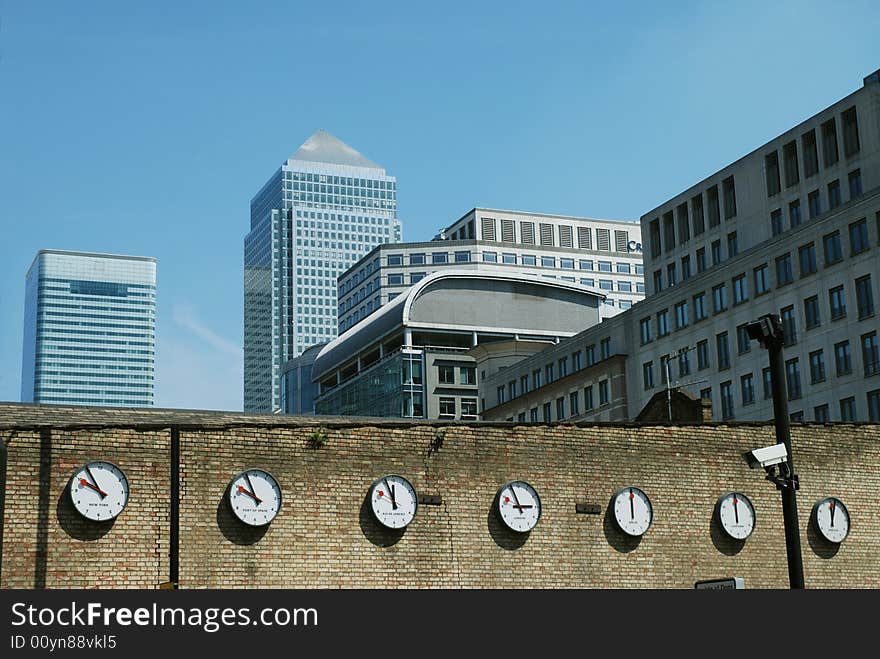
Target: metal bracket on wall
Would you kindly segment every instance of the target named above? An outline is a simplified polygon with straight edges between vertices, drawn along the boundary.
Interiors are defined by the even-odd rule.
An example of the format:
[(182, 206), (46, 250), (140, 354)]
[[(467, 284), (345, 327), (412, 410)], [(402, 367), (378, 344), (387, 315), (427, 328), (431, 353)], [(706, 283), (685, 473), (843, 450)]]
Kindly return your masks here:
[(442, 505), (442, 497), (439, 495), (418, 495), (418, 503), (425, 505), (435, 505), (437, 506)]
[(576, 513), (583, 514), (601, 514), (601, 506), (597, 504), (593, 504), (582, 502), (580, 503), (576, 503)]

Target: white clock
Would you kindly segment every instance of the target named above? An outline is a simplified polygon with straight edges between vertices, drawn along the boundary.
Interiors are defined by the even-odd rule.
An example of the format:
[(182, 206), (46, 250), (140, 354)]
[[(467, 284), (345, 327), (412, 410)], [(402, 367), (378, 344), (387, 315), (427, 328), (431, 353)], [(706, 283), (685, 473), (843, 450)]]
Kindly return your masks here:
[(74, 508), (87, 519), (94, 521), (105, 521), (116, 518), (127, 504), (129, 497), (129, 485), (126, 475), (115, 465), (106, 461), (92, 461), (77, 470), (70, 481), (69, 492)]
[(400, 529), (406, 527), (414, 518), (417, 511), (418, 503), (417, 496), (414, 488), (410, 482), (401, 476), (397, 475), (386, 475), (376, 480), (371, 486), (369, 495), (370, 499), (371, 509), (376, 520), (385, 527), (393, 529)]
[(246, 470), (233, 478), (230, 484), (228, 494), (229, 502), (234, 515), (242, 522), (250, 526), (264, 526), (269, 524), (279, 512), (282, 501), (281, 489), (276, 479), (268, 472), (262, 469), (252, 468)]
[(617, 491), (612, 498), (612, 508), (615, 521), (619, 529), (628, 535), (635, 537), (643, 535), (649, 528), (653, 519), (653, 507), (648, 497), (640, 488), (629, 486)]
[(523, 534), (533, 529), (539, 521), (541, 514), (541, 502), (537, 492), (528, 482), (516, 480), (507, 483), (500, 488), (497, 494), (497, 510), (502, 521), (509, 529)]
[(750, 500), (744, 494), (737, 492), (731, 492), (719, 498), (716, 506), (716, 510), (721, 527), (730, 537), (736, 540), (744, 540), (750, 536), (755, 526), (755, 510)]
[(814, 506), (812, 513), (812, 518), (818, 532), (828, 541), (834, 543), (840, 543), (847, 537), (850, 530), (850, 517), (846, 506), (838, 499), (834, 497), (828, 497), (817, 502)]

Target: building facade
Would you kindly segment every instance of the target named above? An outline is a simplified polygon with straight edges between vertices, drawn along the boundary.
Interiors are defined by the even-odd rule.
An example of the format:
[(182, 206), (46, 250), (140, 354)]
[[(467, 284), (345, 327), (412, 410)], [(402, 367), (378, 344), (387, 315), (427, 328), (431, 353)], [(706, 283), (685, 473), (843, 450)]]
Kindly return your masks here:
[(22, 402), (135, 407), (152, 406), (154, 401), (156, 262), (154, 258), (48, 250), (40, 250), (36, 256), (26, 276), (21, 393)]
[(251, 201), (251, 227), (244, 243), (244, 410), (250, 412), (273, 412), (281, 407), (281, 366), (313, 344), (329, 341), (337, 335), (337, 276), (378, 244), (401, 241), (401, 227), (397, 217), (396, 179), (379, 166), (322, 129), (310, 137), (275, 173)]
[(298, 356), (288, 361), (282, 366), (281, 385), (282, 413), (289, 415), (313, 415), (315, 411), (314, 401), (318, 393), (318, 385), (312, 381), (312, 368), (316, 358), (327, 342), (323, 342), (309, 347)]
[[(627, 355), (627, 417), (633, 419), (656, 392), (669, 384), (711, 400), (715, 420), (763, 420), (773, 418), (767, 353), (748, 337), (744, 325), (770, 312), (781, 315), (786, 329), (785, 366), (790, 413), (794, 421), (860, 421), (880, 419), (880, 356), (876, 307), (880, 291), (880, 74), (865, 77), (863, 87), (642, 216), (648, 298), (614, 319), (626, 325), (611, 335), (615, 352)], [(487, 379), (485, 419), (516, 418), (531, 407), (500, 406)], [(600, 325), (551, 350), (569, 352), (596, 343), (605, 330)], [(504, 377), (521, 377), (529, 368), (524, 365)], [(556, 394), (548, 389), (542, 397), (550, 399)]]
[(641, 227), (638, 223), (476, 208), (439, 233), (431, 242), (379, 245), (339, 277), (339, 300), (338, 315), (340, 332), (347, 330), (432, 272), (452, 268), (466, 268), (473, 264), (490, 264), (536, 277), (557, 278), (600, 290), (604, 296), (601, 316), (609, 318), (644, 298), (645, 292), (641, 247)]

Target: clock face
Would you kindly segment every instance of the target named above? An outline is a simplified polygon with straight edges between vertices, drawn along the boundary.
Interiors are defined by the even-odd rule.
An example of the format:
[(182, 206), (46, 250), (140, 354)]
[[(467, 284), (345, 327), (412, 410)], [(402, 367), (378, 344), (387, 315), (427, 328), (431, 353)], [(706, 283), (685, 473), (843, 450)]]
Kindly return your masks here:
[(69, 488), (70, 497), (74, 508), (87, 519), (95, 521), (105, 521), (116, 518), (127, 504), (129, 496), (129, 485), (125, 474), (116, 466), (106, 461), (93, 461), (78, 469), (72, 477)]
[(513, 531), (524, 533), (533, 529), (538, 522), (541, 514), (541, 503), (537, 492), (530, 484), (524, 481), (511, 481), (500, 488), (497, 495), (497, 509), (502, 522)]
[(750, 536), (755, 526), (755, 512), (752, 503), (744, 494), (737, 492), (732, 492), (720, 497), (716, 507), (718, 516), (722, 529), (732, 538), (738, 540), (744, 540)]
[(280, 510), (282, 500), (281, 489), (276, 479), (269, 473), (263, 469), (251, 468), (234, 477), (229, 486), (229, 502), (234, 515), (245, 524), (252, 526), (264, 526), (270, 523)]
[(834, 543), (841, 543), (847, 536), (850, 529), (850, 518), (847, 508), (838, 498), (828, 497), (817, 502), (813, 509), (813, 520), (819, 533), (827, 540)]
[(413, 520), (418, 506), (417, 495), (411, 483), (403, 477), (396, 475), (387, 475), (376, 480), (372, 485), (369, 493), (372, 512), (378, 522), (384, 526), (393, 529), (400, 529), (406, 526)]
[(653, 517), (653, 510), (651, 502), (645, 493), (637, 487), (630, 486), (617, 491), (612, 498), (612, 505), (615, 521), (622, 532), (635, 537), (643, 535), (651, 525)]

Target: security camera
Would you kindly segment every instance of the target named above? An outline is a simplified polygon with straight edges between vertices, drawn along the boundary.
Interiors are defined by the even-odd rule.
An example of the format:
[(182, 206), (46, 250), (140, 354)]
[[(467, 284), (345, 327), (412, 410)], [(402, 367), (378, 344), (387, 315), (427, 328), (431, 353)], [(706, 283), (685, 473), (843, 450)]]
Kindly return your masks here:
[(764, 348), (775, 338), (781, 338), (784, 334), (781, 319), (778, 315), (772, 314), (763, 315), (759, 320), (747, 324), (746, 327), (747, 334), (750, 339), (758, 341)]
[(788, 454), (785, 444), (781, 443), (774, 445), (745, 452), (743, 456), (752, 469), (762, 468), (766, 469), (780, 463), (787, 461)]

